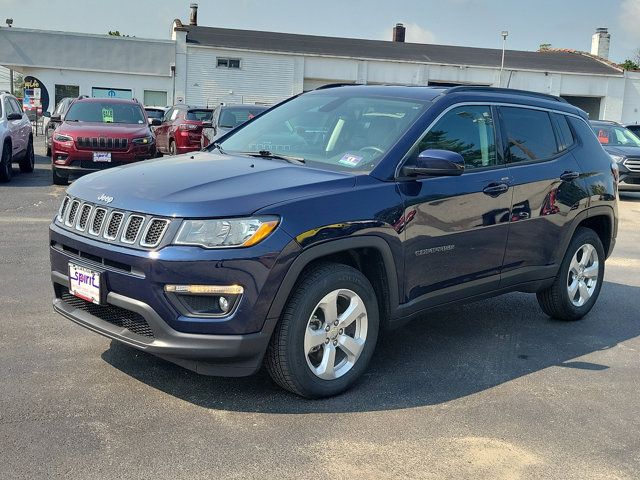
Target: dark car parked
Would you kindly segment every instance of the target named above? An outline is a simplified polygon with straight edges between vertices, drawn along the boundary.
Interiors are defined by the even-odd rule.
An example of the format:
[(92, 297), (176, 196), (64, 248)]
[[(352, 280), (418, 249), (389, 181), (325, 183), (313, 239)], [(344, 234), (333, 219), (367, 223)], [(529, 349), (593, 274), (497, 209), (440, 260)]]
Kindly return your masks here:
[(625, 129), (626, 128), (636, 135), (640, 137), (640, 124), (634, 123), (636, 124), (631, 124), (625, 125)]
[(213, 113), (213, 109), (209, 108), (195, 107), (184, 105), (175, 105), (166, 112), (164, 116), (161, 124), (154, 129), (157, 141), (158, 150), (164, 154), (174, 155), (196, 151), (202, 149), (202, 138), (203, 124), (211, 122)]
[(640, 138), (627, 128), (615, 122), (596, 120), (590, 122), (592, 127), (604, 149), (618, 165), (619, 171), (619, 187), (621, 190), (632, 189), (636, 186), (640, 186)]
[(268, 106), (246, 105), (221, 105), (214, 110), (211, 123), (205, 123), (203, 127), (202, 143), (202, 147), (206, 147), (216, 139), (240, 126), (269, 108)]
[(44, 116), (49, 117), (46, 126), (45, 131), (46, 151), (46, 155), (50, 157), (51, 153), (52, 139), (54, 130), (63, 123), (65, 115), (72, 103), (77, 98), (73, 97), (64, 97), (55, 108), (52, 114), (45, 112)]
[(604, 264), (614, 247), (617, 229), (617, 167), (598, 143), (584, 112), (555, 97), (503, 89), (353, 86), (318, 89), (289, 99), (226, 136), (206, 151), (98, 173), (75, 182), (68, 190), (50, 230), (50, 249), (55, 311), (96, 332), (203, 374), (240, 376), (255, 373), (263, 363), (277, 384), (304, 397), (324, 397), (344, 391), (363, 374), (384, 331), (417, 316), (427, 322), (430, 308), (516, 291), (535, 293), (545, 314), (561, 320), (579, 320), (591, 310), (603, 285)]

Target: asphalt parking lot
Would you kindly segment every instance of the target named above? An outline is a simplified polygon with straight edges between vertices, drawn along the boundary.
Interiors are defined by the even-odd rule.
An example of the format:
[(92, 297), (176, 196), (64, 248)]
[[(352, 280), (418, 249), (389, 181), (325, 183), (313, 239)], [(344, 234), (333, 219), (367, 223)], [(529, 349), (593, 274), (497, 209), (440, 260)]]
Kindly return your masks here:
[(533, 295), (515, 294), (431, 313), (430, 317), (384, 335), (367, 375), (354, 389), (334, 399), (309, 402), (279, 390), (264, 371), (250, 378), (228, 379), (199, 376), (151, 356), (117, 344), (73, 324), (52, 312), (46, 227), (60, 204), (64, 188), (51, 186), (49, 165), (39, 138), (35, 174), (16, 174), (11, 183), (0, 187), (0, 478), (182, 479), (279, 478), (575, 479), (640, 478), (640, 193), (623, 195), (620, 204), (620, 228), (617, 247), (607, 266), (603, 291), (593, 311), (580, 323), (560, 323), (544, 317)]

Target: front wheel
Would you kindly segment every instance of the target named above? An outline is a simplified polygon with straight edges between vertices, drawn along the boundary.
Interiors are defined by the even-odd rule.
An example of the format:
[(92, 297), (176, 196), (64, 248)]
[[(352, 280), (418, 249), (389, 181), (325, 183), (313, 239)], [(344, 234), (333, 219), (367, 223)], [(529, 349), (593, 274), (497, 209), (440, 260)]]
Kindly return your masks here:
[(52, 167), (52, 181), (54, 185), (61, 185), (65, 186), (68, 185), (69, 179), (67, 175), (61, 174), (58, 171), (55, 167)]
[(9, 182), (12, 177), (12, 159), (11, 144), (5, 143), (2, 151), (2, 155), (0, 159), (0, 182)]
[(30, 138), (28, 144), (26, 153), (23, 159), (20, 160), (19, 165), (20, 171), (24, 173), (29, 173), (33, 172), (34, 168), (35, 161), (33, 143), (33, 139)]
[(591, 310), (599, 295), (603, 283), (605, 255), (602, 243), (598, 235), (591, 229), (579, 227), (569, 245), (557, 276), (553, 284), (547, 289), (537, 293), (538, 302), (545, 313), (551, 317), (559, 320), (572, 321), (581, 319)]
[(177, 154), (177, 149), (175, 141), (171, 140), (169, 146), (169, 152), (170, 156), (176, 156)]
[(367, 278), (358, 270), (342, 264), (324, 263), (305, 271), (296, 286), (272, 337), (266, 356), (266, 367), (274, 381), (287, 390), (307, 398), (321, 398), (335, 395), (348, 389), (365, 371), (375, 349), (379, 327), (378, 306), (374, 290)]

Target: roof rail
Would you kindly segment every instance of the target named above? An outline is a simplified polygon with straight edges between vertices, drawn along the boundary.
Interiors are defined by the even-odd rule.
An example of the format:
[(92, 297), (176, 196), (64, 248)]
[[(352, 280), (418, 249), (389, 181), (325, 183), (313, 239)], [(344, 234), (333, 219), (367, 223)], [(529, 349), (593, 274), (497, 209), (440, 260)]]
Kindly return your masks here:
[(444, 94), (456, 93), (468, 91), (469, 92), (477, 92), (500, 93), (535, 97), (564, 103), (568, 103), (565, 99), (548, 94), (523, 90), (504, 88), (496, 87), (476, 86), (467, 85), (463, 86), (450, 87)]
[(351, 83), (331, 83), (329, 84), (323, 85), (316, 88), (313, 90), (321, 90), (340, 87), (349, 86), (359, 86), (363, 84)]
[(80, 95), (76, 98), (79, 99), (91, 98), (87, 95)]

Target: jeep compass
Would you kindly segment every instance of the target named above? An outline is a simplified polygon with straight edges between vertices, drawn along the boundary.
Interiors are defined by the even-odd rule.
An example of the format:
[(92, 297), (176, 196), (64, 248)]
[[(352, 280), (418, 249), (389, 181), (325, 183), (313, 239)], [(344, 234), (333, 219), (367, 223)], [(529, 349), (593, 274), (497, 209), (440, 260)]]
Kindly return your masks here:
[(516, 291), (535, 293), (544, 314), (563, 321), (579, 320), (593, 308), (603, 283), (605, 261), (614, 247), (617, 228), (617, 165), (601, 147), (584, 112), (555, 97), (511, 90), (469, 87), (332, 86), (295, 96), (218, 139), (205, 151), (98, 172), (78, 180), (69, 189), (50, 228), (50, 251), (55, 311), (93, 331), (205, 375), (251, 375), (264, 364), (276, 383), (306, 398), (326, 397), (346, 390), (363, 374), (375, 351), (379, 333), (415, 317), (428, 322), (430, 308)]

